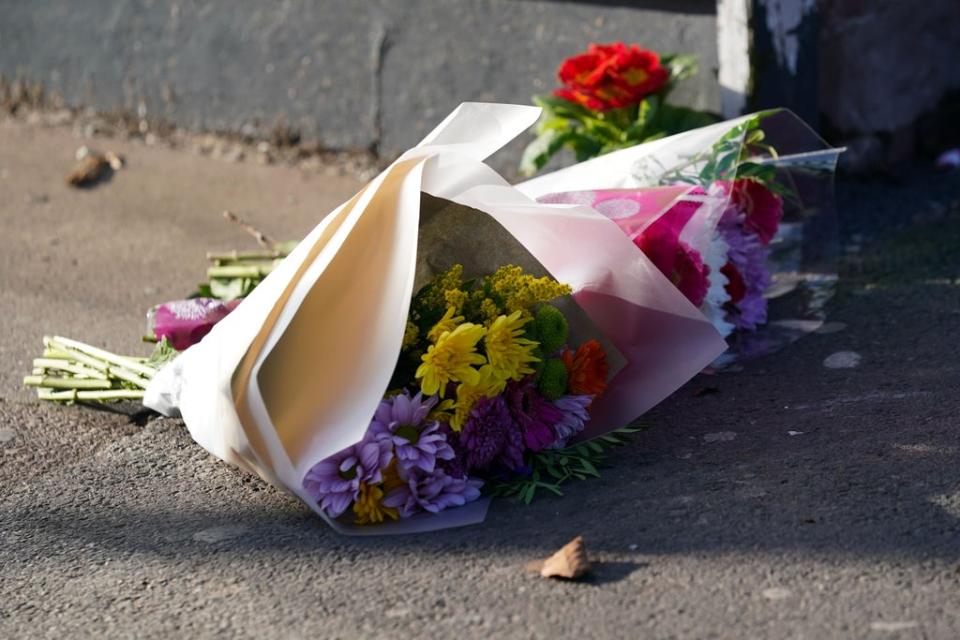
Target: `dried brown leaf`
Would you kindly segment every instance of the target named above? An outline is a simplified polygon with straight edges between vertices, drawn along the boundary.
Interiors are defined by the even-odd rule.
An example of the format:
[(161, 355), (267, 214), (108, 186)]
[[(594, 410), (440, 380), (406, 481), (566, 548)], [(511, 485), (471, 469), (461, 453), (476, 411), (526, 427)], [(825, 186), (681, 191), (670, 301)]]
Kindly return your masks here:
[(582, 536), (578, 536), (552, 555), (544, 560), (540, 569), (540, 575), (545, 578), (560, 578), (570, 580), (578, 580), (588, 573), (591, 567), (586, 551)]
[(110, 169), (110, 162), (101, 154), (94, 152), (89, 152), (76, 164), (74, 168), (67, 177), (67, 183), (72, 186), (77, 187), (82, 187), (89, 186), (95, 183), (105, 176)]

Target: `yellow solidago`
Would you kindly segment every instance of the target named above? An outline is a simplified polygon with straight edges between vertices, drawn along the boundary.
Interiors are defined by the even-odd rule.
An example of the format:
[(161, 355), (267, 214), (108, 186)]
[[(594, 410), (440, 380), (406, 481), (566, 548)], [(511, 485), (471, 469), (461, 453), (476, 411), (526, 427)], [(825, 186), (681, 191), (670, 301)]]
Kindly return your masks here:
[(444, 315), (428, 332), (427, 337), (431, 342), (436, 343), (440, 336), (444, 333), (452, 331), (465, 320), (462, 316), (455, 315), (456, 311), (455, 307), (448, 307)]
[(570, 294), (572, 290), (568, 285), (561, 284), (549, 277), (537, 278), (528, 274), (524, 274), (521, 267), (513, 265), (508, 265), (500, 268), (486, 280), (492, 291), (504, 301), (505, 310), (509, 313), (520, 311), (528, 312), (530, 308), (537, 304), (544, 303), (559, 297)]
[(484, 321), (485, 326), (489, 326), (502, 312), (496, 303), (490, 298), (484, 298), (480, 304), (479, 311)]
[(502, 315), (496, 318), (487, 330), (484, 340), (485, 350), (488, 361), (496, 376), (504, 380), (519, 380), (535, 371), (530, 365), (540, 360), (532, 353), (539, 343), (523, 337), (523, 326), (532, 319), (523, 315), (522, 311), (516, 310), (508, 316)]
[(482, 397), (493, 397), (503, 392), (506, 384), (505, 379), (499, 377), (490, 365), (484, 365), (479, 370), (479, 376), (476, 384), (461, 383), (457, 388), (457, 397), (454, 414), (448, 422), (454, 431), (460, 431), (465, 423), (474, 404)]
[(485, 364), (485, 358), (476, 352), (476, 345), (483, 338), (485, 331), (484, 327), (470, 323), (464, 323), (452, 330), (443, 333), (421, 358), (422, 362), (415, 374), (416, 379), (421, 380), (421, 389), (425, 395), (444, 395), (448, 382), (463, 382), (475, 385), (479, 378), (479, 373), (473, 366)]
[(454, 309), (455, 313), (459, 313), (463, 308), (468, 299), (468, 294), (460, 289), (447, 289), (444, 293), (444, 300), (446, 304)]
[(462, 277), (463, 269), (463, 265), (455, 264), (450, 269), (435, 276), (428, 286), (428, 288), (421, 297), (419, 303), (423, 308), (439, 310), (448, 306), (446, 299), (446, 292), (461, 289), (463, 285)]
[(355, 522), (360, 525), (374, 524), (383, 522), (386, 516), (394, 520), (398, 519), (398, 512), (396, 508), (386, 507), (381, 504), (385, 491), (379, 486), (360, 482), (359, 494), (353, 506), (353, 510), (356, 517)]
[(402, 345), (402, 349), (406, 350), (411, 346), (415, 344), (419, 336), (419, 329), (416, 325), (409, 321), (407, 321)]

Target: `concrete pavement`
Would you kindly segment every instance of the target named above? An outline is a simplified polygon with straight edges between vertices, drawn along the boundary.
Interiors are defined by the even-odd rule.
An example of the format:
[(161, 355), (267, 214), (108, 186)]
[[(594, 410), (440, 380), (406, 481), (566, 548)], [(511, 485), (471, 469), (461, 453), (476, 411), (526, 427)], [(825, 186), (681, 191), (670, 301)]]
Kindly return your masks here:
[[(840, 184), (840, 200), (846, 257), (841, 292), (829, 309), (833, 332), (808, 337), (776, 355), (749, 362), (740, 372), (696, 379), (643, 419), (652, 428), (614, 455), (603, 479), (572, 485), (564, 498), (542, 498), (529, 507), (500, 500), (480, 526), (414, 537), (359, 540), (338, 536), (294, 499), (212, 458), (191, 441), (180, 421), (159, 418), (141, 426), (124, 414), (41, 405), (18, 386), (45, 333), (61, 333), (124, 352), (137, 349), (146, 307), (186, 293), (203, 274), (205, 250), (244, 246), (245, 236), (220, 220), (219, 211), (230, 208), (278, 237), (297, 237), (360, 184), (291, 168), (224, 161), (137, 143), (95, 140), (92, 145), (125, 153), (129, 167), (92, 191), (71, 191), (63, 181), (79, 141), (66, 128), (44, 128), (0, 119), (0, 224), (5, 234), (0, 265), (0, 638), (149, 637), (769, 638), (953, 638), (960, 635), (960, 444), (957, 389), (960, 378), (960, 183), (955, 174), (915, 175), (902, 184)], [(584, 583), (543, 582), (523, 568), (580, 533), (598, 562), (594, 577)], [(856, 369), (825, 369), (823, 360), (837, 351), (856, 351), (863, 359)]]

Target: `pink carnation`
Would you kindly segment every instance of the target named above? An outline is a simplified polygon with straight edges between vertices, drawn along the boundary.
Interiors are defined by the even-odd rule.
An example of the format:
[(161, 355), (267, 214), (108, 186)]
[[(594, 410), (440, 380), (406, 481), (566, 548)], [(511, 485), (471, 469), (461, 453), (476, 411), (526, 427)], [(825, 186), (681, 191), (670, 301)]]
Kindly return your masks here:
[(679, 239), (678, 233), (667, 225), (654, 223), (633, 241), (654, 264), (680, 291), (693, 305), (699, 307), (702, 303), (709, 288), (709, 267), (703, 263), (700, 254)]

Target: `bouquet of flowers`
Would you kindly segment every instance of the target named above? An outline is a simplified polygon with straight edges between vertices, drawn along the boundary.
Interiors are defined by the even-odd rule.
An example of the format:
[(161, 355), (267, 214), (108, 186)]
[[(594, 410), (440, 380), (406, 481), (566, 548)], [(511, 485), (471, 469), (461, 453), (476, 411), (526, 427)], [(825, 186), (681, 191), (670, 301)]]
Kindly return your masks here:
[[(724, 337), (736, 338), (742, 354), (761, 354), (818, 327), (835, 279), (833, 215), (830, 209), (830, 181), (840, 149), (831, 149), (791, 113), (772, 110), (618, 152), (528, 181), (517, 188), (545, 203), (589, 206), (614, 221), (634, 243), (714, 325)], [(794, 293), (794, 300), (775, 314), (773, 330), (746, 338), (769, 324), (771, 301)]]
[[(562, 448), (585, 428), (593, 402), (602, 396), (610, 372), (604, 347), (595, 339), (570, 347), (568, 317), (550, 302), (569, 296), (571, 289), (546, 276), (534, 277), (515, 265), (504, 265), (489, 275), (465, 280), (463, 266), (458, 263), (429, 282), (413, 298), (398, 361), (386, 396), (380, 401), (361, 441), (313, 465), (304, 478), (304, 487), (328, 517), (335, 518), (349, 511), (356, 524), (372, 524), (463, 505), (479, 498), (484, 482), (510, 494), (511, 487), (529, 501), (539, 486), (558, 493), (563, 471), (525, 483), (541, 451)], [(589, 459), (578, 458), (578, 472), (597, 475)]]
[(602, 453), (622, 441), (625, 427), (722, 354), (727, 325), (747, 329), (762, 322), (771, 290), (804, 292), (829, 260), (816, 229), (823, 220), (807, 197), (831, 170), (837, 150), (814, 148), (790, 114), (761, 114), (609, 154), (514, 187), (482, 161), (536, 121), (539, 108), (467, 103), (313, 229), (234, 300), (198, 299), (156, 307), (151, 330), (161, 339), (152, 359), (118, 356), (75, 341), (51, 337), (28, 382), (45, 399), (67, 402), (140, 398), (149, 409), (182, 417), (193, 438), (211, 453), (293, 493), (340, 532), (355, 534), (417, 532), (482, 521), (490, 495), (515, 495), (528, 503), (540, 489), (557, 493), (567, 480), (595, 476)]
[(526, 147), (521, 163), (521, 172), (529, 176), (541, 169), (562, 149), (570, 149), (579, 162), (616, 150), (626, 148), (713, 123), (715, 119), (706, 113), (670, 104), (666, 101), (669, 93), (679, 81), (696, 73), (696, 58), (689, 55), (661, 55), (637, 45), (616, 42), (609, 44), (591, 44), (588, 49), (563, 61), (558, 71), (558, 77), (563, 86), (548, 96), (534, 96), (534, 102), (544, 110), (536, 128), (537, 138)]
[(181, 414), (194, 439), (212, 453), (296, 494), (337, 530), (356, 534), (421, 531), (471, 523), (483, 519), (489, 495), (516, 495), (528, 502), (540, 489), (557, 492), (562, 481), (595, 475), (598, 453), (622, 440), (616, 433), (699, 371), (725, 348), (722, 339), (709, 323), (608, 218), (588, 207), (563, 212), (521, 194), (481, 161), (526, 128), (540, 115), (538, 108), (464, 103), (416, 148), (408, 151), (344, 205), (330, 214), (201, 340), (152, 377), (143, 403), (165, 414)]

